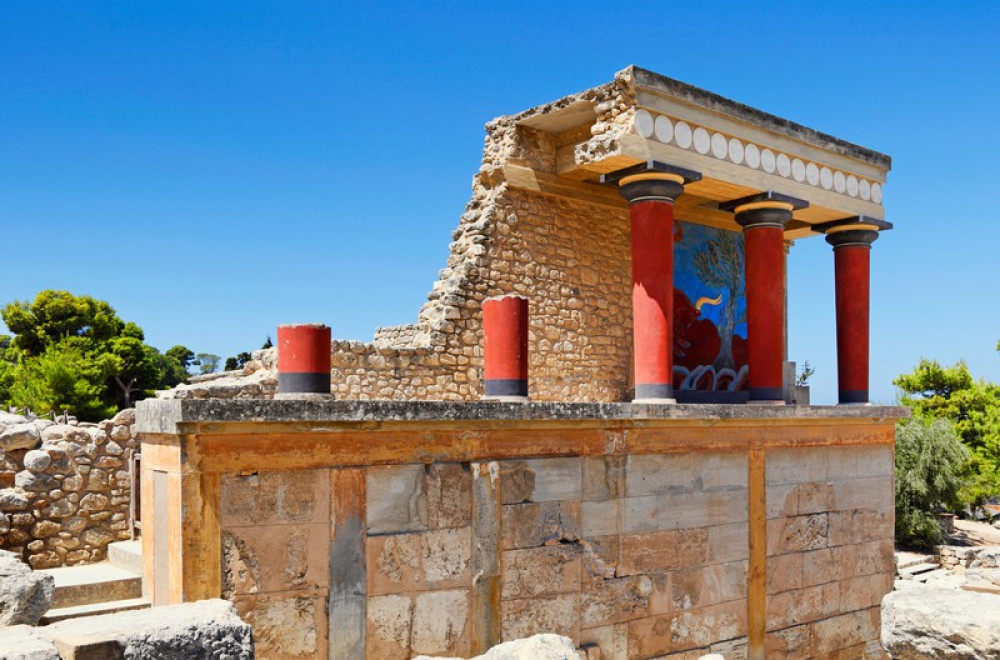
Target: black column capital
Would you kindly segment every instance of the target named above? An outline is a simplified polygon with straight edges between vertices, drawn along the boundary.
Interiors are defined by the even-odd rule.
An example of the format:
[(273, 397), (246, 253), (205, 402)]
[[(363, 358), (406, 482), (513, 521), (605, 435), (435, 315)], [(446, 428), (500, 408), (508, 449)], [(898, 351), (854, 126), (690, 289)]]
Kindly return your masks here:
[(859, 247), (869, 247), (878, 237), (880, 232), (892, 229), (893, 225), (883, 220), (866, 216), (855, 216), (814, 226), (814, 231), (826, 233), (826, 241), (836, 249), (840, 247), (852, 246)]
[(602, 183), (619, 185), (621, 195), (631, 204), (643, 201), (657, 201), (672, 202), (684, 192), (684, 185), (701, 179), (701, 173), (657, 161), (647, 161), (647, 162), (603, 175), (600, 179)]
[(782, 228), (791, 220), (794, 211), (810, 206), (807, 201), (770, 191), (760, 193), (723, 203), (719, 205), (720, 210), (735, 212), (735, 221), (745, 229), (764, 226), (774, 226)]

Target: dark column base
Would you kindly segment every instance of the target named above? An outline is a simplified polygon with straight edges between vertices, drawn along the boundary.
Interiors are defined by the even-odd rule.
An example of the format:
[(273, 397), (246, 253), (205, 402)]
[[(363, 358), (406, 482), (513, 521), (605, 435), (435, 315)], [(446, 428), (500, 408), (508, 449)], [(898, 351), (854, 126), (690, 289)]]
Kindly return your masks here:
[(673, 385), (671, 384), (636, 384), (633, 402), (670, 403), (675, 403)]
[(840, 390), (838, 398), (840, 405), (859, 405), (869, 404), (869, 390)]
[(528, 381), (525, 379), (489, 379), (484, 381), (484, 388), (486, 397), (520, 397), (527, 398), (528, 394)]
[(784, 398), (783, 388), (779, 387), (761, 387), (755, 388), (751, 387), (749, 390), (749, 403), (766, 403), (781, 404), (785, 403)]
[(278, 373), (278, 392), (284, 394), (304, 393), (329, 394), (331, 390), (331, 377), (329, 372), (320, 372), (314, 373), (304, 372)]

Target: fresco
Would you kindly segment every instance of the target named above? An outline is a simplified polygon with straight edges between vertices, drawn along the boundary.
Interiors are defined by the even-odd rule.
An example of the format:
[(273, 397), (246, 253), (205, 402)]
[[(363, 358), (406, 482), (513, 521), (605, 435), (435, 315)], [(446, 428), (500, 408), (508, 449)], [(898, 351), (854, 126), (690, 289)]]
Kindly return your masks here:
[(675, 226), (674, 271), (674, 389), (721, 392), (738, 392), (748, 389), (746, 305), (744, 286), (744, 262), (743, 237), (741, 233), (678, 221)]

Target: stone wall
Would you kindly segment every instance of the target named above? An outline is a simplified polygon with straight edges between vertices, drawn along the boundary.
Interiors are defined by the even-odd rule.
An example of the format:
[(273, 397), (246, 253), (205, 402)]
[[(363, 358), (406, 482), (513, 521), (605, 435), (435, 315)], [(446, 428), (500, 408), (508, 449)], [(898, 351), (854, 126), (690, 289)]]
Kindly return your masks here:
[[(405, 658), (418, 654), (470, 657), (499, 642), (545, 632), (558, 633), (601, 660), (658, 657), (692, 658), (711, 652), (742, 659), (755, 644), (771, 658), (879, 657), (879, 601), (893, 585), (892, 446), (894, 409), (731, 406), (529, 405), (330, 402), (156, 402), (144, 402), (144, 479), (155, 485), (145, 507), (167, 507), (161, 520), (143, 535), (147, 585), (154, 603), (223, 594), (253, 627), (261, 658)], [(203, 513), (195, 525), (168, 504), (181, 501)], [(183, 419), (184, 433), (168, 430)]]
[(17, 553), (35, 569), (95, 562), (105, 559), (109, 542), (131, 538), (129, 515), (131, 501), (129, 460), (140, 444), (134, 432), (135, 410), (129, 409), (119, 413), (112, 419), (95, 424), (75, 422), (63, 423), (42, 419), (31, 419), (0, 412), (0, 479), (0, 515), (0, 548)]

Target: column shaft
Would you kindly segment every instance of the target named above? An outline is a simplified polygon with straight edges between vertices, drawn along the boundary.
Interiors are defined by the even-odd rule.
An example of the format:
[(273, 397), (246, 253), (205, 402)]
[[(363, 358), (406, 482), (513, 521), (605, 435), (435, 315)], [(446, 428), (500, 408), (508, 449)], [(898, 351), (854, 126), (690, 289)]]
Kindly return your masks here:
[(869, 371), (870, 259), (871, 246), (854, 245), (835, 248), (837, 335), (839, 403), (868, 403)]
[(630, 207), (631, 227), (633, 326), (635, 385), (635, 399), (672, 399), (673, 333), (673, 203), (665, 200), (636, 201)]
[(750, 392), (749, 397), (751, 401), (783, 401), (783, 377), (785, 309), (785, 267), (783, 230), (781, 226), (758, 225), (748, 227), (744, 230), (747, 309), (747, 336)]

